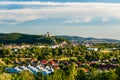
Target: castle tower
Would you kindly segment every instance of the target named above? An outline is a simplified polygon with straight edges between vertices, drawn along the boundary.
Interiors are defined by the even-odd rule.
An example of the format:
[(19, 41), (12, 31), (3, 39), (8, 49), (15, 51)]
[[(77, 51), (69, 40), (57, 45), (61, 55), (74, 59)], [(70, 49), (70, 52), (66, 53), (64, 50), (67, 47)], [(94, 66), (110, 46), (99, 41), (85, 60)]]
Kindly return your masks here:
[(51, 36), (49, 32), (48, 31), (45, 35), (45, 37), (50, 37)]

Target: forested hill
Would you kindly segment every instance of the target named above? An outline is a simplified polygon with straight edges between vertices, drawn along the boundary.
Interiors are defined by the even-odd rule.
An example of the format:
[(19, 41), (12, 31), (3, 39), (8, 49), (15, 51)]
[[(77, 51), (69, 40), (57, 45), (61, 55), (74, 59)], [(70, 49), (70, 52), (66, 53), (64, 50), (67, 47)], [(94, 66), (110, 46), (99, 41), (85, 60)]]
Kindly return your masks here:
[(15, 33), (3, 34), (5, 33), (0, 33), (0, 44), (23, 44), (21, 43), (30, 44), (52, 44), (59, 43), (63, 41), (65, 40), (61, 38), (51, 37), (44, 37), (44, 35), (31, 35), (27, 34)]
[(106, 39), (108, 38), (104, 39), (106, 38), (100, 39), (90, 37), (86, 38), (77, 36), (66, 36), (62, 35), (64, 36), (57, 36), (55, 37), (61, 38), (68, 39), (66, 40), (73, 41), (78, 41), (82, 43), (83, 42), (87, 42), (100, 43), (120, 43), (120, 40), (110, 39)]
[(108, 39), (104, 39), (90, 38), (85, 38), (77, 36), (56, 36), (48, 37), (44, 37), (44, 35), (32, 35), (28, 34), (14, 33), (4, 34), (6, 33), (0, 33), (0, 44), (23, 44), (21, 43), (30, 44), (51, 44), (60, 43), (64, 41), (67, 41), (68, 43), (68, 39), (70, 41), (78, 41), (82, 43), (83, 42), (96, 42), (100, 43), (98, 42), (105, 43), (103, 42), (108, 43), (114, 43), (112, 42), (116, 43), (120, 43), (120, 40)]

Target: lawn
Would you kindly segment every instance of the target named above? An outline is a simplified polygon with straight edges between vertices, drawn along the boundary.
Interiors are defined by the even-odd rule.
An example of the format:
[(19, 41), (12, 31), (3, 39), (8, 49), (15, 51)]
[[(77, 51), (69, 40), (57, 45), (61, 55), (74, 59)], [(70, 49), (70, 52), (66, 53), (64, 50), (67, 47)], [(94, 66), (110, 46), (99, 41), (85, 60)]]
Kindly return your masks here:
[(62, 57), (64, 58), (56, 59), (61, 61), (64, 60), (68, 60), (73, 59), (77, 60), (77, 57)]
[(101, 50), (100, 52), (105, 53), (109, 53), (113, 51), (108, 50)]

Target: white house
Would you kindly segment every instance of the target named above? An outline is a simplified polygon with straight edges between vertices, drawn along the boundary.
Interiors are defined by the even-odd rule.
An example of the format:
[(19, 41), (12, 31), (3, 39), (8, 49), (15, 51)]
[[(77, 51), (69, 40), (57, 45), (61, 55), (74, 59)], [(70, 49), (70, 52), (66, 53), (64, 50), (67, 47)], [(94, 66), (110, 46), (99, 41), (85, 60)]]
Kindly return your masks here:
[(98, 51), (98, 48), (87, 48), (87, 50), (94, 51)]
[(35, 67), (30, 65), (30, 63), (27, 67), (23, 66), (22, 65), (19, 69), (19, 67), (9, 68), (5, 68), (5, 70), (11, 73), (18, 73), (24, 70), (28, 70), (32, 72), (33, 74), (37, 74), (37, 72), (41, 71), (43, 73), (41, 74), (47, 75), (55, 71), (54, 70), (53, 68), (48, 66), (44, 67), (43, 67), (39, 65)]

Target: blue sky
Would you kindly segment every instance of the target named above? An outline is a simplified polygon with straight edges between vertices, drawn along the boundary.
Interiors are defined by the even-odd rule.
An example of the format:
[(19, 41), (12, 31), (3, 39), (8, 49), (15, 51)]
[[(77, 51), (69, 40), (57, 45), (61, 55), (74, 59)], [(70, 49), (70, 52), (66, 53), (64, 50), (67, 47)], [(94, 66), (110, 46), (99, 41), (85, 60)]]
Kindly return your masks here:
[(40, 1), (45, 2), (49, 1), (54, 2), (120, 2), (119, 0), (0, 0), (1, 1)]
[(0, 0), (0, 33), (6, 33), (15, 32), (33, 34), (44, 34), (49, 31), (51, 34), (56, 35), (66, 35), (87, 37), (106, 38), (119, 39), (120, 41), (120, 35), (119, 37), (120, 31), (119, 32), (120, 28), (120, 0)]

